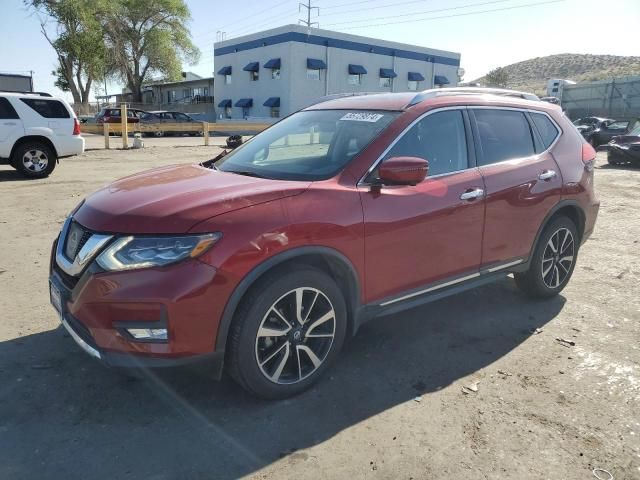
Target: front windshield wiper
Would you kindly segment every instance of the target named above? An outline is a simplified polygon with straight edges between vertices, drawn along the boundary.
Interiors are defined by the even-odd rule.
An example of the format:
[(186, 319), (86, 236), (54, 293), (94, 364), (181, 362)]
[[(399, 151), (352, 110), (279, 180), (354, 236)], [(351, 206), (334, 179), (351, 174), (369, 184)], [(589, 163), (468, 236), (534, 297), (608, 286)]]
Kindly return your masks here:
[(227, 173), (231, 173), (245, 176), (259, 178), (268, 179), (270, 178), (260, 174), (253, 171), (245, 171), (225, 170), (221, 170)]

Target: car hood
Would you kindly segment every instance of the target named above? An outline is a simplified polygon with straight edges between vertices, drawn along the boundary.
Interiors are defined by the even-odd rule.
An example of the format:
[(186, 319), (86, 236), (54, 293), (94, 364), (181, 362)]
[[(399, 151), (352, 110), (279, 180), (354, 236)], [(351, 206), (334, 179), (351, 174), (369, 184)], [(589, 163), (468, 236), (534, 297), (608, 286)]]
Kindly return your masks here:
[(161, 234), (184, 233), (201, 221), (235, 210), (299, 194), (308, 188), (310, 182), (286, 181), (263, 179), (216, 171), (197, 165), (176, 165), (151, 170), (124, 178), (106, 186), (89, 196), (74, 214), (76, 221), (93, 231), (140, 234)]

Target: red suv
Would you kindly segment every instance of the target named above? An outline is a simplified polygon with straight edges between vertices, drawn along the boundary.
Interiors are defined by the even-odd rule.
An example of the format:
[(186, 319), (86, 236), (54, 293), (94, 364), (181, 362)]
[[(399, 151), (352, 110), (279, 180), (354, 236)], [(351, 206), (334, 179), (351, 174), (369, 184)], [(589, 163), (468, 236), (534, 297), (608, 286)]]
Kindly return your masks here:
[(539, 298), (558, 294), (571, 278), (580, 246), (593, 231), (599, 204), (593, 189), (595, 152), (556, 105), (520, 98), (517, 93), (458, 89), (441, 89), (422, 92), (355, 96), (327, 100), (289, 116), (214, 163), (162, 167), (119, 180), (89, 196), (70, 214), (53, 246), (50, 279), (51, 299), (69, 333), (89, 354), (111, 365), (139, 367), (169, 365), (208, 358), (218, 377), (223, 367), (247, 390), (262, 397), (281, 398), (300, 392), (317, 380), (364, 321), (451, 295), (512, 273), (519, 288)]

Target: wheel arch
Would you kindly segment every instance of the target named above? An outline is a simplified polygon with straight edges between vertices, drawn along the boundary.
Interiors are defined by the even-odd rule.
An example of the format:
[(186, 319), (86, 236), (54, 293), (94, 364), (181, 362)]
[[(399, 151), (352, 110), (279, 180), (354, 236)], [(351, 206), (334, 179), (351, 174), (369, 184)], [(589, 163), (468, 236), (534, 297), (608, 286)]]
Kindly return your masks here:
[(546, 226), (555, 218), (562, 215), (566, 216), (574, 222), (578, 231), (579, 239), (581, 244), (583, 238), (586, 219), (586, 216), (583, 210), (577, 201), (573, 200), (562, 200), (553, 207), (547, 214), (540, 226), (538, 230), (529, 255), (529, 260), (538, 244), (539, 239)]
[(56, 162), (58, 159), (58, 154), (57, 150), (55, 146), (51, 140), (45, 136), (37, 135), (27, 135), (17, 140), (13, 146), (10, 155), (10, 159), (13, 163), (13, 158), (16, 150), (21, 146), (27, 143), (32, 142), (39, 142), (43, 143), (49, 147), (53, 152), (56, 157)]
[(360, 281), (355, 268), (350, 260), (343, 254), (332, 248), (320, 246), (306, 246), (288, 250), (269, 258), (249, 272), (238, 284), (227, 302), (219, 324), (215, 347), (215, 351), (224, 351), (226, 347), (229, 331), (236, 312), (242, 300), (248, 291), (262, 278), (269, 273), (293, 265), (308, 265), (322, 270), (333, 278), (344, 293), (348, 316), (348, 322), (347, 329), (349, 336), (354, 334), (357, 327), (356, 318), (361, 305), (360, 298)]

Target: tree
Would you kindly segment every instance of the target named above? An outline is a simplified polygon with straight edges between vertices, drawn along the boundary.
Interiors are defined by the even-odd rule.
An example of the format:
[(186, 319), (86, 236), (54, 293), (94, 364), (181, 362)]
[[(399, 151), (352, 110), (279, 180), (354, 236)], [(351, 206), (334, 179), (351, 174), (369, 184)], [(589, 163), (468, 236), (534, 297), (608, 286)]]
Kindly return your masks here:
[(98, 20), (98, 14), (103, 5), (102, 0), (25, 0), (25, 4), (36, 11), (40, 19), (42, 33), (56, 52), (58, 63), (57, 68), (51, 73), (57, 78), (55, 85), (64, 91), (69, 91), (73, 98), (74, 103), (88, 105), (92, 85), (94, 81), (101, 79), (108, 71), (107, 63), (108, 53), (103, 40), (103, 30)]
[(118, 74), (132, 93), (132, 101), (142, 102), (142, 84), (154, 74), (161, 75), (168, 80), (180, 80), (182, 61), (195, 64), (199, 57), (199, 51), (191, 42), (187, 24), (190, 19), (190, 12), (183, 0), (112, 0), (102, 17), (102, 21), (108, 46), (113, 53), (114, 64)]
[(488, 73), (485, 77), (486, 82), (489, 87), (507, 88), (509, 78), (506, 69), (499, 67)]

